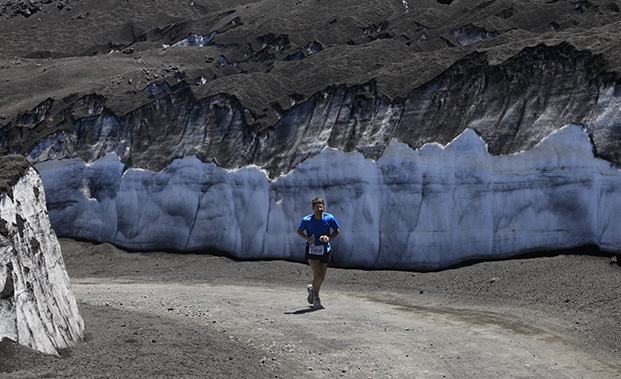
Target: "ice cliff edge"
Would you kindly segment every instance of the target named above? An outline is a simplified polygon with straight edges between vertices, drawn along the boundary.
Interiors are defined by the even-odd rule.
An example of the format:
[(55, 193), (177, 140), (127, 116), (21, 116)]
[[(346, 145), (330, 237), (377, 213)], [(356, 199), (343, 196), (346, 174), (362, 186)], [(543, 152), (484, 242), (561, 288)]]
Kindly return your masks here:
[(84, 325), (72, 291), (57, 238), (51, 226), (48, 216), (42, 182), (37, 171), (22, 156), (5, 156), (0, 158), (0, 339), (8, 338), (36, 350), (50, 354), (58, 354), (58, 349), (70, 347), (82, 338)]
[(610, 251), (621, 251), (621, 235), (618, 230), (621, 220), (621, 174), (610, 162), (594, 157), (592, 143), (582, 127), (570, 124), (531, 149), (517, 154), (491, 156), (480, 135), (469, 129), (447, 145), (432, 143), (415, 150), (403, 143), (391, 142), (382, 156), (375, 161), (355, 152), (348, 153), (329, 148), (300, 164), (289, 174), (270, 181), (266, 172), (251, 166), (236, 170), (226, 170), (191, 156), (175, 160), (160, 172), (126, 167), (113, 152), (90, 165), (77, 158), (42, 162), (37, 165), (50, 197), (50, 216), (57, 234), (113, 243), (131, 249), (171, 249), (189, 251), (217, 249), (245, 259), (268, 258), (303, 260), (302, 240), (294, 233), (301, 217), (309, 213), (311, 198), (322, 195), (327, 201), (328, 211), (336, 215), (343, 230), (335, 242), (334, 263), (340, 266), (423, 270), (445, 268), (468, 259), (498, 259), (536, 250), (551, 250), (591, 245)]

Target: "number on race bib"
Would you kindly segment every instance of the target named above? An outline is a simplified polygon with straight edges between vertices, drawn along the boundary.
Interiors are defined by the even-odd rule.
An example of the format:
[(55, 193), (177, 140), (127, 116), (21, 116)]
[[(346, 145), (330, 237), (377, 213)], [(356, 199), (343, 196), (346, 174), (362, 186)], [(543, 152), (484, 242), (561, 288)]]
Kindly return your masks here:
[(316, 255), (323, 255), (324, 253), (324, 246), (322, 245), (316, 246), (314, 245), (309, 247), (309, 254)]

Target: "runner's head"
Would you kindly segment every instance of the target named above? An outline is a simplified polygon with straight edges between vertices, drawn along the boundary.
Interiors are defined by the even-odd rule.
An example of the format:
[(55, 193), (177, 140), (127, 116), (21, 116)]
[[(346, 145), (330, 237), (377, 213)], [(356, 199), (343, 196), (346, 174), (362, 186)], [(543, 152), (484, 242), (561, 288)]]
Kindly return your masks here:
[(319, 212), (323, 212), (325, 208), (324, 204), (324, 200), (320, 197), (317, 197), (313, 199), (312, 204), (312, 208), (317, 215)]
[(324, 205), (324, 201), (323, 198), (319, 197), (317, 197), (312, 200), (312, 207), (314, 207), (318, 204)]

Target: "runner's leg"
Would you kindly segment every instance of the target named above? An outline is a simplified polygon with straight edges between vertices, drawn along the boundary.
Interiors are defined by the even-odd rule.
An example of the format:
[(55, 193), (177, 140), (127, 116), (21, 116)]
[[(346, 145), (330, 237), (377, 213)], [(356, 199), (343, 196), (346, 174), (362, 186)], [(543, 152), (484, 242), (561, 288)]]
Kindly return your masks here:
[(308, 261), (310, 265), (313, 272), (313, 289), (318, 296), (319, 291), (325, 277), (328, 265), (327, 263), (323, 263), (318, 260), (309, 259)]

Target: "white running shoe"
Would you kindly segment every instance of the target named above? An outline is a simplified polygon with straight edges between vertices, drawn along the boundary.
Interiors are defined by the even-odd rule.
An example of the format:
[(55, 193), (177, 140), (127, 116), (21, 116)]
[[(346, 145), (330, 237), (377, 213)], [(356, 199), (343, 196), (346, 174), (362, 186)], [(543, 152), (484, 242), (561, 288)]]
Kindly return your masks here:
[(314, 293), (312, 284), (309, 284), (307, 287), (308, 295), (307, 300), (309, 304), (314, 304), (315, 299), (314, 297)]
[(323, 308), (323, 307), (321, 303), (320, 299), (318, 295), (315, 295), (314, 298), (313, 308), (318, 309)]

